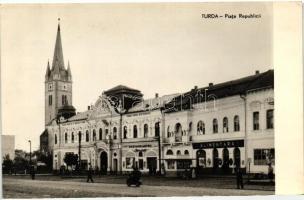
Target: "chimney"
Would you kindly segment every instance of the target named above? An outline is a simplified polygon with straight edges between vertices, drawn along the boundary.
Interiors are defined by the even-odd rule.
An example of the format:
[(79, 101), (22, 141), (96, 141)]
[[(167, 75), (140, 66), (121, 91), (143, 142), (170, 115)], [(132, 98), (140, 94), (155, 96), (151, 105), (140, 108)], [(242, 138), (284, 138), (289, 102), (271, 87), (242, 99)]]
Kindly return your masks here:
[(260, 73), (259, 70), (256, 70), (255, 73), (255, 75), (258, 75)]
[(209, 82), (209, 87), (212, 87), (213, 85), (212, 81), (210, 84)]
[(159, 96), (159, 94), (157, 93), (155, 93), (155, 98), (158, 98)]
[(194, 89), (197, 90), (198, 88), (198, 86), (194, 86)]

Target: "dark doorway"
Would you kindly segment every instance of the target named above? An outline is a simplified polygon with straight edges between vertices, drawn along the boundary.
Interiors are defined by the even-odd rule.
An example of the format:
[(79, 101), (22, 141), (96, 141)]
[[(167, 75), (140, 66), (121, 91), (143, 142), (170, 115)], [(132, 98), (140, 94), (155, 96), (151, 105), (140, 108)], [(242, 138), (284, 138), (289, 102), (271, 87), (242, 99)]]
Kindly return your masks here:
[(224, 148), (223, 151), (223, 162), (222, 167), (223, 171), (225, 174), (228, 173), (229, 169), (229, 152), (227, 148)]
[(213, 172), (216, 173), (217, 171), (217, 170), (219, 163), (218, 155), (218, 151), (215, 147), (213, 150)]
[(196, 152), (197, 166), (197, 175), (200, 176), (205, 173), (204, 172), (204, 171), (206, 167), (206, 152), (203, 150), (199, 150)]
[(156, 175), (157, 165), (157, 158), (155, 157), (148, 157), (147, 160), (147, 164), (149, 171), (149, 175)]
[(108, 157), (106, 152), (102, 152), (100, 156), (100, 170), (101, 174), (105, 175), (106, 173), (107, 175), (108, 161)]
[(241, 155), (240, 157), (240, 152), (239, 148), (235, 148), (234, 151), (234, 163), (236, 168), (239, 168), (240, 166), (240, 159)]

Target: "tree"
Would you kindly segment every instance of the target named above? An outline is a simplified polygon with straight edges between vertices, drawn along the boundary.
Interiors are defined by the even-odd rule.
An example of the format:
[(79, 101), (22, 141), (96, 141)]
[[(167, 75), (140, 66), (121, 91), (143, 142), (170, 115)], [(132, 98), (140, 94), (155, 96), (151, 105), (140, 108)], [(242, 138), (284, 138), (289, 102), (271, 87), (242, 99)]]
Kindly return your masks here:
[(8, 154), (3, 157), (2, 169), (3, 173), (11, 173), (13, 168), (13, 162), (10, 158)]
[(14, 166), (16, 171), (23, 171), (29, 168), (29, 157), (27, 155), (29, 154), (22, 150), (15, 150)]
[(77, 165), (78, 161), (78, 155), (73, 153), (66, 153), (64, 159), (65, 164), (66, 162), (67, 167), (75, 165)]

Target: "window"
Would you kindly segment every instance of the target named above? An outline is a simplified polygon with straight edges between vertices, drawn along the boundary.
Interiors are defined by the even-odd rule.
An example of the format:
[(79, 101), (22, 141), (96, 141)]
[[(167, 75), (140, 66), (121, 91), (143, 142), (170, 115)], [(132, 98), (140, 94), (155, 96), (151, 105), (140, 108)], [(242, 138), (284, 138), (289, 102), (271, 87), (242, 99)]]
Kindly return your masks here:
[(184, 153), (184, 155), (189, 155), (189, 151), (187, 150), (185, 150)]
[(93, 129), (93, 141), (96, 141), (96, 131), (97, 130)]
[(102, 128), (99, 128), (99, 140), (100, 140), (104, 139), (102, 137)]
[(218, 120), (217, 119), (213, 119), (213, 133), (218, 133)]
[(190, 169), (190, 167), (192, 163), (192, 161), (190, 160), (177, 160), (177, 169)]
[(144, 124), (144, 137), (147, 138), (148, 136), (148, 124)]
[(135, 166), (135, 158), (133, 157), (127, 157), (126, 160), (126, 168), (128, 169), (132, 169), (133, 166)]
[(57, 144), (57, 135), (55, 133), (55, 144)]
[(169, 149), (168, 151), (167, 149), (166, 155), (173, 155), (173, 151)]
[(173, 160), (169, 160), (168, 159), (167, 164), (168, 169), (175, 169), (175, 161)]
[(254, 165), (266, 165), (270, 163), (274, 164), (275, 160), (275, 152), (273, 148), (271, 149), (254, 149)]
[(143, 170), (144, 164), (143, 159), (140, 159), (138, 160), (139, 164), (139, 170)]
[(189, 125), (189, 135), (191, 133), (192, 129), (192, 122), (190, 122)]
[(82, 138), (82, 133), (80, 131), (78, 134), (78, 138), (79, 144), (81, 142)]
[(127, 126), (124, 126), (123, 135), (124, 133), (124, 139), (128, 138), (127, 137)]
[(253, 112), (253, 130), (259, 130), (259, 112)]
[(169, 139), (170, 135), (170, 126), (168, 126), (167, 129), (167, 136)]
[(65, 134), (65, 143), (69, 142), (68, 141), (68, 136), (66, 132)]
[(67, 101), (67, 96), (66, 95), (62, 95), (62, 105), (67, 105), (68, 104)]
[(181, 151), (179, 150), (178, 149), (176, 154), (178, 155), (181, 155)]
[(266, 113), (267, 117), (266, 115), (267, 119), (266, 120), (267, 122), (267, 129), (273, 129), (274, 126), (272, 125), (274, 124), (273, 121), (273, 109), (269, 110), (267, 110), (267, 115)]
[(137, 126), (135, 124), (133, 127), (133, 138), (137, 138)]
[(226, 117), (224, 117), (223, 120), (223, 133), (229, 132), (228, 122), (228, 118)]
[(205, 134), (205, 126), (204, 122), (200, 121), (199, 121), (197, 125), (197, 134), (200, 135)]
[(89, 142), (89, 131), (87, 129), (86, 134), (86, 142)]
[(49, 95), (49, 98), (48, 101), (50, 107), (52, 104), (52, 95)]
[(240, 131), (239, 117), (237, 114), (234, 118), (234, 131), (236, 132)]
[(156, 123), (155, 124), (155, 137), (159, 137), (160, 135), (160, 125), (159, 127), (160, 123), (158, 122)]
[(113, 129), (113, 139), (117, 139), (117, 128), (115, 126)]
[(74, 133), (72, 131), (71, 138), (71, 142), (74, 143)]

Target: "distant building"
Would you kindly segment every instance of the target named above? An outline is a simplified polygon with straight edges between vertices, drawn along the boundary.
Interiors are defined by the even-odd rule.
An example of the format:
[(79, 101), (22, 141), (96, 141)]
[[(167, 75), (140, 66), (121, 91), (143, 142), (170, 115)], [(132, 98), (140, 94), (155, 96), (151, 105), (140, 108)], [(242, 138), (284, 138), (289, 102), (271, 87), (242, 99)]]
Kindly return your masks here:
[(15, 136), (13, 135), (1, 135), (2, 149), (2, 161), (4, 156), (9, 155), (10, 159), (13, 160), (14, 160), (15, 156)]

